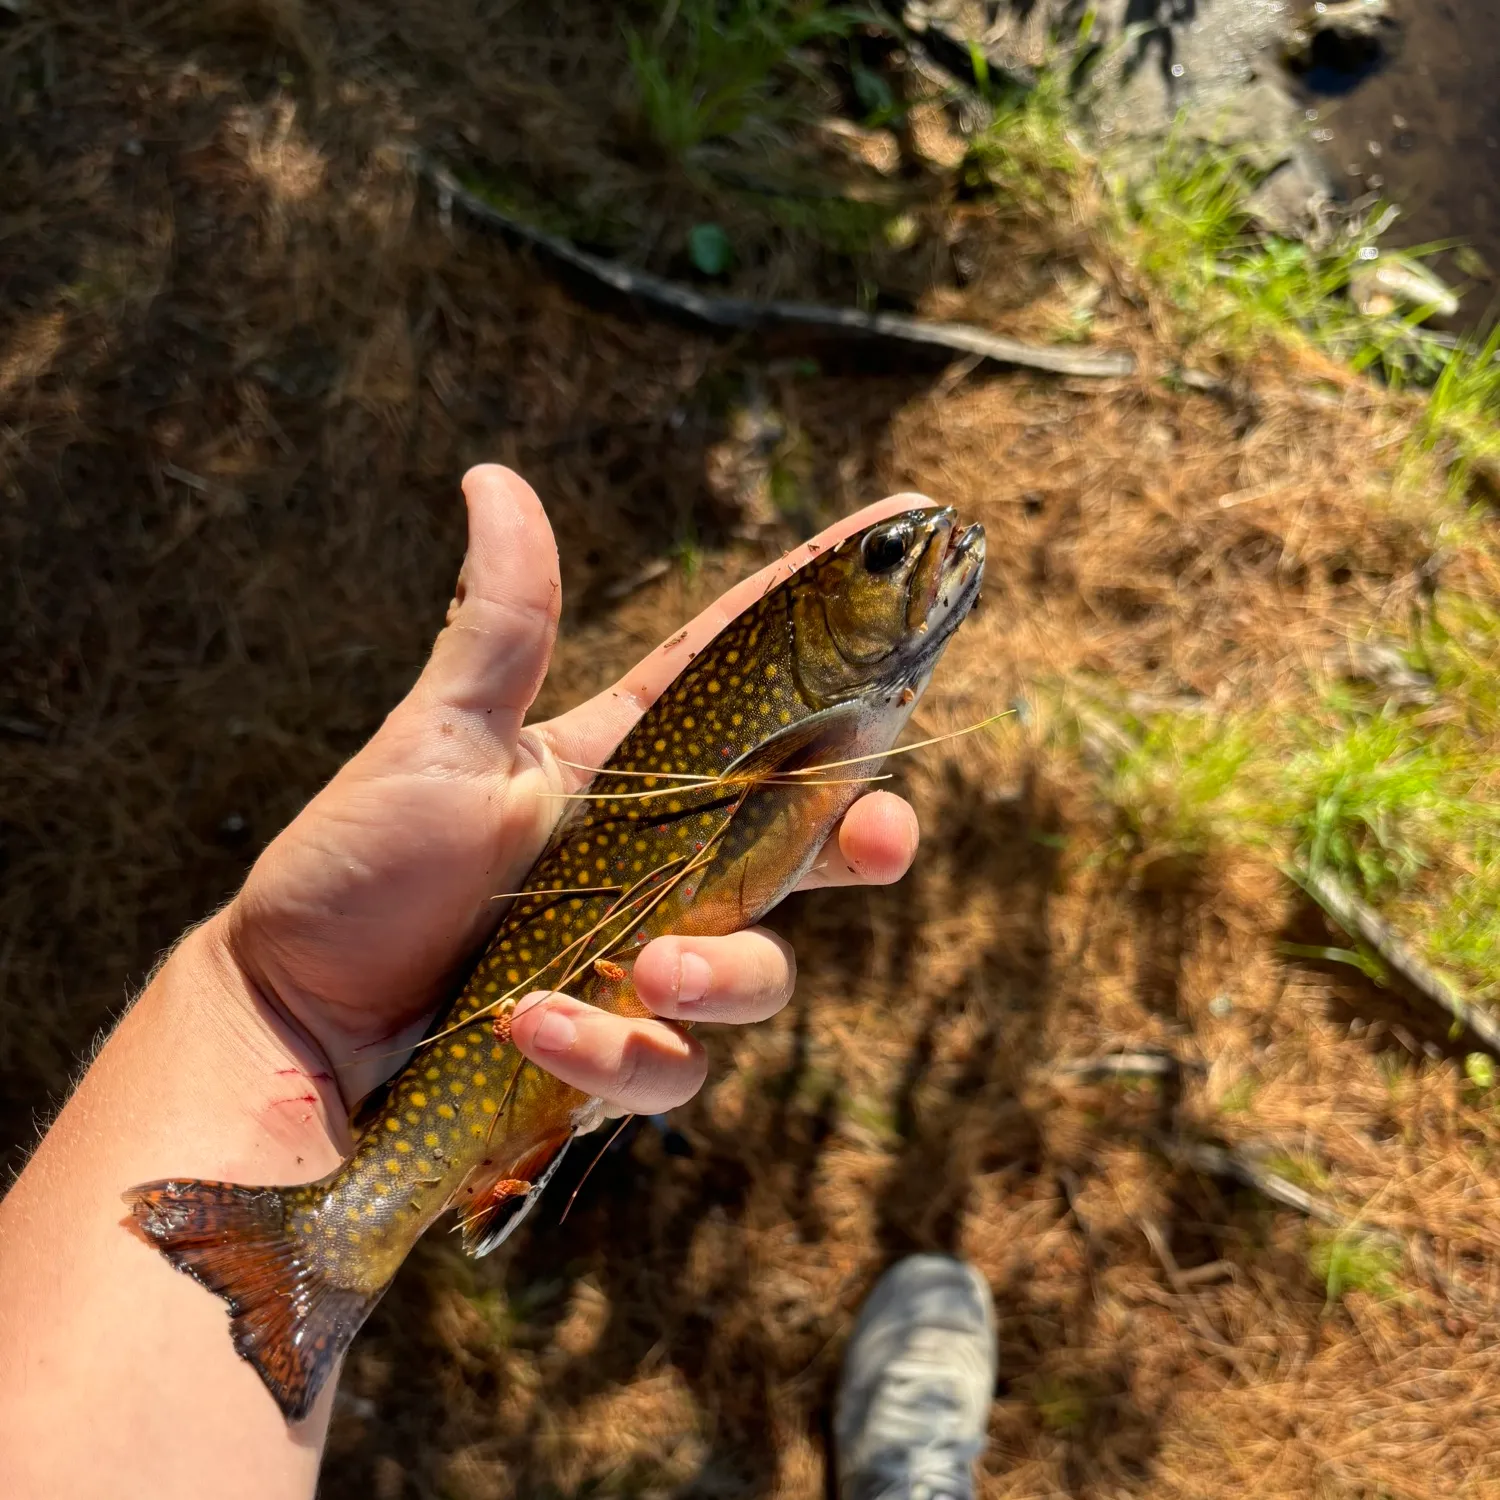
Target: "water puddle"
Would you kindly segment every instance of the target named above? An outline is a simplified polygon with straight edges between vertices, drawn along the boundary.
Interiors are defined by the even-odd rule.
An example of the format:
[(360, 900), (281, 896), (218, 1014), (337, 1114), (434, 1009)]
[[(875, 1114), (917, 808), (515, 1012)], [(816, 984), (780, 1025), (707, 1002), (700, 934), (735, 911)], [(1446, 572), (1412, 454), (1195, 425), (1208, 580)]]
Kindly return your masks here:
[(1400, 206), (1401, 216), (1387, 238), (1393, 246), (1408, 247), (1448, 238), (1465, 241), (1470, 251), (1439, 255), (1432, 265), (1464, 294), (1458, 324), (1492, 323), (1500, 301), (1500, 88), (1500, 5), (1494, 0), (1392, 0), (1391, 13), (1399, 29), (1388, 55), (1374, 67), (1329, 66), (1315, 56), (1302, 81), (1317, 117), (1313, 127), (1329, 162), (1352, 199), (1371, 191)]

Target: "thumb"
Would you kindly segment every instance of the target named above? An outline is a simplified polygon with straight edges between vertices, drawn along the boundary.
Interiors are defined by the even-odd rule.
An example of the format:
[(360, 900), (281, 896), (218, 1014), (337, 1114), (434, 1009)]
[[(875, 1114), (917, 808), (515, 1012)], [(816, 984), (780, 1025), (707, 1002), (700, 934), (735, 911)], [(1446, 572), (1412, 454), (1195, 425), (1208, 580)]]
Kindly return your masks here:
[(513, 742), (545, 676), (557, 628), (561, 598), (557, 551), (551, 528), (536, 493), (516, 474), (498, 465), (482, 465), (467, 472), (462, 483), (468, 510), (468, 548), (448, 617), (412, 695), (424, 704), (484, 716), (490, 732)]

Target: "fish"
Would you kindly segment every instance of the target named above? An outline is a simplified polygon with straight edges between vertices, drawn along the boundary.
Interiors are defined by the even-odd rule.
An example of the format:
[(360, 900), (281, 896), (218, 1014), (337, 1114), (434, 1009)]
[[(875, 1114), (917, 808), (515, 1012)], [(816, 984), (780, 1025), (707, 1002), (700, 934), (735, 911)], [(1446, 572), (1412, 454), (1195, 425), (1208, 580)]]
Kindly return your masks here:
[(254, 1367), (289, 1423), (303, 1419), (416, 1241), (449, 1208), (459, 1212), (465, 1251), (479, 1257), (499, 1246), (535, 1205), (574, 1137), (598, 1126), (605, 1106), (526, 1060), (510, 1040), (510, 1019), (518, 999), (537, 989), (560, 990), (618, 1015), (648, 1016), (631, 983), (632, 956), (657, 935), (727, 935), (759, 920), (804, 878), (840, 817), (864, 790), (899, 736), (953, 633), (978, 598), (984, 564), (984, 530), (960, 526), (952, 507), (903, 511), (821, 551), (743, 611), (685, 665), (565, 813), (462, 987), (365, 1117), (349, 1158), (321, 1180), (287, 1188), (168, 1178), (127, 1190), (127, 1226), (229, 1306), (232, 1346)]

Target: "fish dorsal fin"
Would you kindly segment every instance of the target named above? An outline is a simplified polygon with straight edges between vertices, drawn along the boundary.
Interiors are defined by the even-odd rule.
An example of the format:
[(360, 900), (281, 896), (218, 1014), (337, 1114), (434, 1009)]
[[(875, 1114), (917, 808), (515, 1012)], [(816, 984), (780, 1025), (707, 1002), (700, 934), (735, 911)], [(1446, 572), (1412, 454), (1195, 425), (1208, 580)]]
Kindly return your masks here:
[(549, 1140), (530, 1154), (516, 1169), (518, 1174), (524, 1172), (530, 1183), (527, 1191), (517, 1192), (508, 1190), (513, 1179), (506, 1179), (495, 1184), (487, 1201), (468, 1210), (463, 1220), (462, 1242), (465, 1253), (474, 1258), (486, 1256), (501, 1245), (527, 1216), (557, 1170), (573, 1137), (568, 1133)]
[(768, 775), (793, 768), (794, 761), (811, 759), (818, 748), (831, 748), (840, 737), (851, 735), (858, 724), (860, 706), (849, 701), (818, 711), (777, 731), (732, 762), (720, 775), (725, 779), (753, 779), (758, 775)]

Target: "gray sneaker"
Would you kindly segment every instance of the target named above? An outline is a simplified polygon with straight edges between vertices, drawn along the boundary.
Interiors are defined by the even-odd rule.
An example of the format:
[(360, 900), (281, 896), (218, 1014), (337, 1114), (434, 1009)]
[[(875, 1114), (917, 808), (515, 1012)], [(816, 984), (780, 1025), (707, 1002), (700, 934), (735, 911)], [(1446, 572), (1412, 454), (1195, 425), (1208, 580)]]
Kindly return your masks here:
[(971, 1267), (951, 1256), (926, 1254), (904, 1258), (885, 1273), (864, 1304), (846, 1350), (836, 1405), (834, 1432), (840, 1500), (971, 1500), (974, 1490), (973, 1464), (983, 1450), (996, 1375), (996, 1343), (993, 1301), (985, 1280)]

